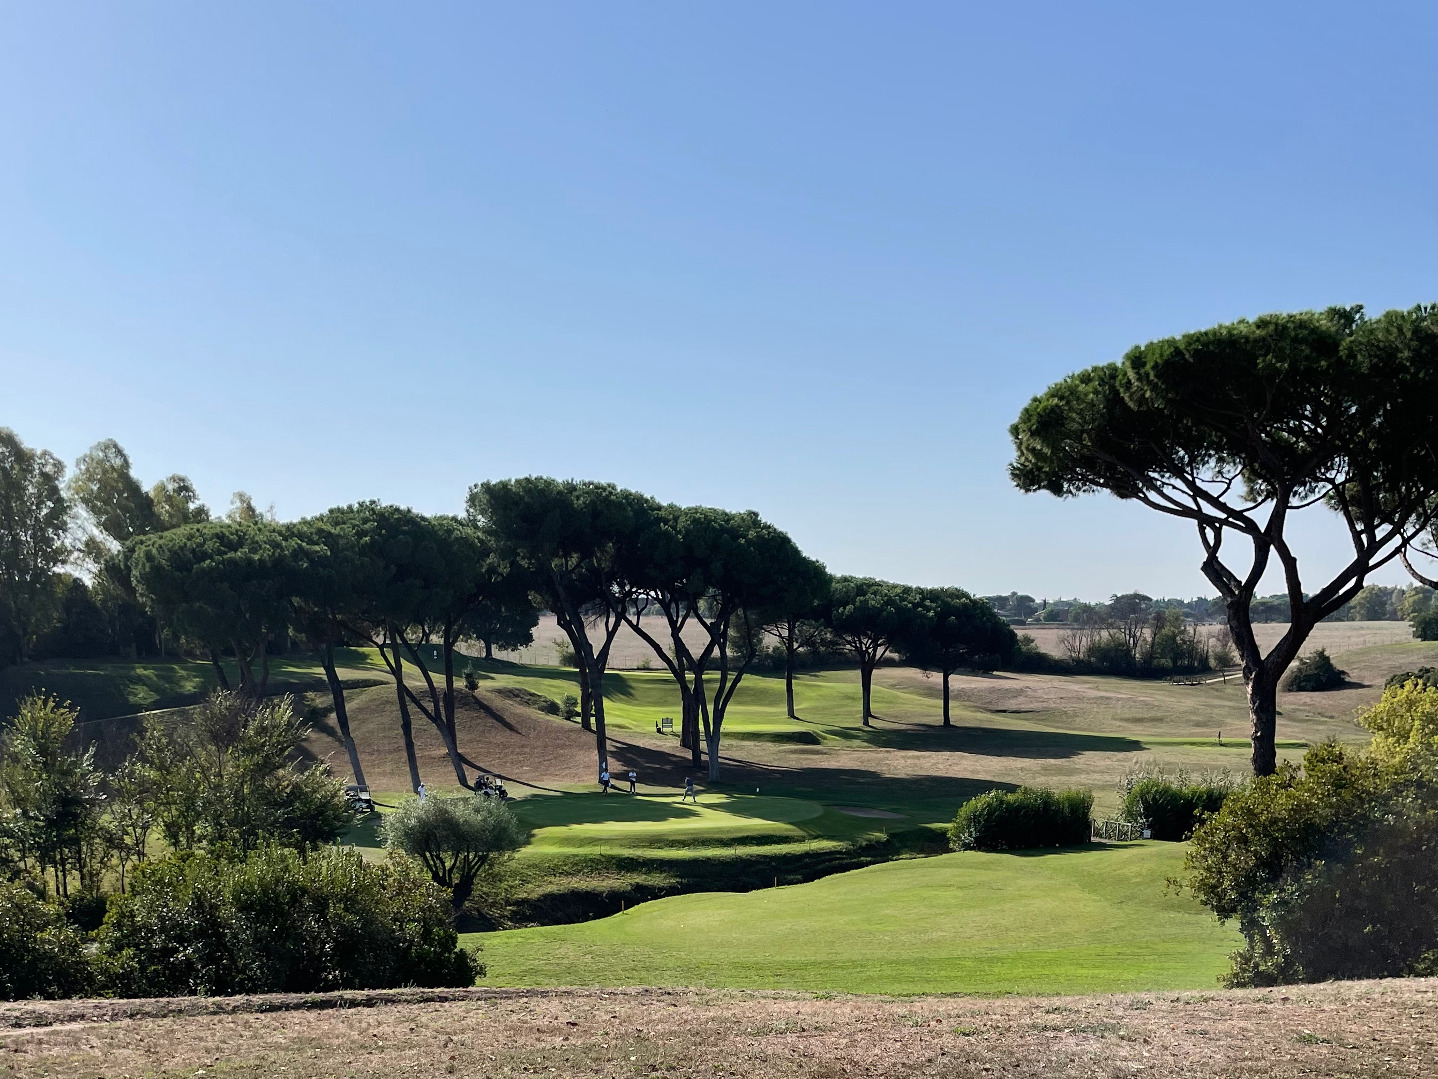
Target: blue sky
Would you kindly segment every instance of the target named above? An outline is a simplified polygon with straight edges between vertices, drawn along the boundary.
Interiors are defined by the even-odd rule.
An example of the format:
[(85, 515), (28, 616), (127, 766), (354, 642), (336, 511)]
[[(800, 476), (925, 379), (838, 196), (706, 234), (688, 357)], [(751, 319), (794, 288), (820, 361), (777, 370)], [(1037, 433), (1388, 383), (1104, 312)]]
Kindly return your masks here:
[[(610, 480), (671, 500), (758, 509), (836, 571), (1040, 595), (1207, 594), (1190, 529), (1105, 497), (1022, 496), (1007, 483), (1008, 425), (1027, 398), (1070, 370), (1119, 357), (1133, 343), (1264, 311), (1364, 302), (1373, 311), (1437, 299), (1438, 11), (1430, 5), (813, 3), (209, 4), (6, 4), (0, 59), (0, 423), (70, 461), (100, 437), (118, 438), (145, 480), (185, 471), (217, 507), (240, 487), (289, 518), (367, 496), (454, 512), (472, 481), (534, 472)], [(1306, 564), (1319, 571), (1343, 554), (1329, 521), (1306, 530)]]

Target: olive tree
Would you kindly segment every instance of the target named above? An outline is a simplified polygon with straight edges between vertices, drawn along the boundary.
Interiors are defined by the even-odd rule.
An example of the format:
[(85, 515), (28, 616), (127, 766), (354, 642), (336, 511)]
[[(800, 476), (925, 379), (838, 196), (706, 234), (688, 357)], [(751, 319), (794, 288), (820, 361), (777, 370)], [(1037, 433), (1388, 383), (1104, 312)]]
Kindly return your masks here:
[(499, 800), (468, 795), (448, 796), (432, 794), (423, 799), (409, 798), (383, 819), (382, 836), (385, 846), (416, 858), (430, 874), (433, 882), (450, 893), (453, 912), (458, 913), (469, 899), (481, 872), (521, 846), (524, 834), (511, 809)]
[[(1066, 377), (1029, 402), (1011, 428), (1016, 453), (1009, 472), (1019, 489), (1067, 497), (1101, 490), (1195, 524), (1203, 552), (1201, 570), (1223, 598), (1230, 632), (1243, 667), (1252, 725), (1252, 767), (1257, 776), (1275, 771), (1276, 689), (1315, 624), (1359, 594), (1370, 574), (1386, 564), (1431, 523), (1438, 494), (1438, 432), (1432, 421), (1432, 403), (1438, 395), (1438, 306), (1421, 306), (1368, 319), (1359, 307), (1263, 316), (1135, 346), (1118, 362), (1094, 366)], [(1351, 544), (1351, 557), (1328, 580), (1305, 580), (1291, 542), (1291, 518), (1309, 508), (1336, 515)], [(1282, 573), (1290, 610), (1289, 629), (1265, 654), (1254, 636), (1251, 608), (1256, 590), (1272, 566)]]

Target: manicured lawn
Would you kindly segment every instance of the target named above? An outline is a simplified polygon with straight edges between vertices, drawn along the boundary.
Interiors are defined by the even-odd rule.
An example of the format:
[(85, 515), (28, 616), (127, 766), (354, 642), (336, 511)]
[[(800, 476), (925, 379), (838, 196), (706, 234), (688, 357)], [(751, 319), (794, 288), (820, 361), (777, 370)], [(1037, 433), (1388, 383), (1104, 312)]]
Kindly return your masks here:
[(892, 993), (1070, 993), (1199, 988), (1215, 985), (1239, 939), (1189, 898), (1168, 890), (1164, 881), (1180, 868), (1184, 846), (1152, 842), (1042, 854), (958, 854), (886, 863), (804, 884), (745, 893), (700, 893), (658, 900), (614, 916), (586, 923), (470, 935), (466, 941), (483, 945), (489, 973), (485, 983), (510, 986), (669, 985)]

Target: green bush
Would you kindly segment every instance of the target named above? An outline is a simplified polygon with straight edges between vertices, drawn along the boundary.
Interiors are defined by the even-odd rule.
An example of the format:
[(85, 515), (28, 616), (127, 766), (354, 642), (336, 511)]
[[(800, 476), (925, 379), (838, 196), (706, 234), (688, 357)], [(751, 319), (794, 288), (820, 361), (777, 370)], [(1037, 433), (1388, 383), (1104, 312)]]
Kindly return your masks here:
[(990, 851), (1015, 850), (1078, 845), (1089, 842), (1091, 835), (1092, 792), (1076, 789), (1056, 792), (1047, 788), (1022, 787), (1012, 792), (993, 790), (969, 800), (960, 809), (949, 829), (950, 845), (957, 850), (972, 849)]
[(1223, 920), (1236, 920), (1245, 944), (1234, 956), (1228, 983), (1241, 986), (1438, 973), (1438, 787), (1409, 765), (1396, 766), (1372, 755), (1327, 742), (1308, 751), (1301, 770), (1289, 763), (1230, 796), (1219, 811), (1197, 829), (1186, 865), (1186, 882), (1197, 897)]
[(385, 864), (368, 863), (353, 849), (325, 848), (304, 856), (291, 849), (266, 845), (238, 862), (207, 853), (180, 854), (137, 867), (128, 893), (112, 897), (106, 918), (97, 933), (97, 965), (103, 988), (120, 996), (218, 995), (411, 986), (468, 986), (482, 970), (469, 952), (459, 948), (445, 896), (408, 859)]
[(1283, 688), (1289, 691), (1323, 691), (1342, 688), (1345, 682), (1347, 672), (1335, 667), (1325, 649), (1320, 648), (1305, 656), (1300, 657), (1284, 681)]
[(82, 935), (67, 922), (60, 908), (39, 898), (19, 883), (0, 881), (0, 999), (58, 998), (85, 994), (89, 990), (91, 982), (89, 961), (84, 950)]
[(382, 821), (381, 834), (385, 845), (416, 859), (429, 873), (433, 883), (450, 894), (454, 913), (460, 911), (473, 893), (476, 881), (483, 870), (493, 867), (522, 845), (524, 833), (509, 806), (497, 799), (474, 796), (447, 796), (435, 794), (423, 799), (408, 799)]
[(1218, 811), (1237, 785), (1228, 774), (1205, 776), (1195, 781), (1184, 771), (1169, 773), (1160, 768), (1146, 768), (1127, 775), (1119, 786), (1121, 797), (1119, 818), (1136, 823), (1148, 821), (1152, 838), (1167, 841), (1186, 841), (1204, 818)]
[(1419, 640), (1428, 641), (1438, 640), (1438, 609), (1416, 615), (1410, 621), (1414, 637)]
[(1438, 667), (1428, 666), (1421, 666), (1417, 670), (1400, 672), (1389, 677), (1385, 682), (1385, 690), (1402, 686), (1410, 681), (1416, 681), (1425, 686), (1432, 687), (1438, 687)]

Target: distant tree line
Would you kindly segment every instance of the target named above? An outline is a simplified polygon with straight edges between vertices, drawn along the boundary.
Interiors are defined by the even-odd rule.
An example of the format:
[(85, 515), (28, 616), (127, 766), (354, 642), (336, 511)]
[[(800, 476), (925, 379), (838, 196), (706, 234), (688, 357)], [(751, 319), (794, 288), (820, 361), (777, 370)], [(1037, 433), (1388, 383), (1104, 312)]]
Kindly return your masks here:
[(356, 783), (365, 784), (363, 762), (350, 730), (334, 653), (344, 645), (374, 647), (392, 678), (412, 787), (421, 785), (412, 723), (427, 722), (440, 735), (457, 783), (473, 785), (455, 719), (460, 642), (481, 642), (485, 655), (530, 644), (541, 611), (553, 612), (579, 675), (579, 721), (595, 735), (598, 764), (607, 759), (604, 688), (614, 637), (626, 626), (646, 642), (673, 679), (680, 699), (680, 744), (717, 778), (726, 711), (749, 670), (783, 668), (790, 716), (794, 716), (794, 673), (817, 657), (854, 662), (861, 673), (863, 723), (871, 723), (873, 674), (880, 662), (899, 658), (942, 676), (943, 722), (949, 724), (949, 679), (960, 668), (992, 669), (1013, 659), (1016, 636), (987, 603), (958, 588), (923, 588), (859, 577), (834, 576), (755, 513), (673, 505), (611, 485), (534, 477), (480, 484), (470, 489), (465, 515), (427, 515), (366, 501), (289, 523), (260, 512), (242, 492), (224, 518), (212, 516), (182, 475), (144, 489), (120, 445), (102, 441), (80, 459), (69, 483), (53, 454), (27, 449), (7, 430), (1, 439), (5, 542), (0, 543), (0, 610), (8, 663), (41, 656), (143, 655), (169, 652), (208, 659), (219, 687), (257, 698), (268, 692), (270, 657), (297, 646), (319, 653), (331, 694), (336, 722)]
[[(1367, 585), (1352, 599), (1322, 620), (1326, 622), (1349, 621), (1415, 621), (1434, 609), (1434, 590), (1426, 585), (1402, 586)], [(1089, 623), (1095, 610), (1102, 612), (1109, 604), (1071, 599), (1037, 599), (1027, 594), (1013, 592), (982, 597), (1011, 624)], [(1203, 623), (1226, 621), (1222, 597), (1196, 597), (1191, 599), (1159, 598), (1147, 600), (1155, 610), (1179, 611), (1187, 620)], [(1258, 623), (1286, 623), (1290, 621), (1290, 601), (1287, 593), (1254, 597), (1251, 602), (1251, 621)], [(1117, 601), (1120, 597), (1112, 596), (1109, 603)]]

